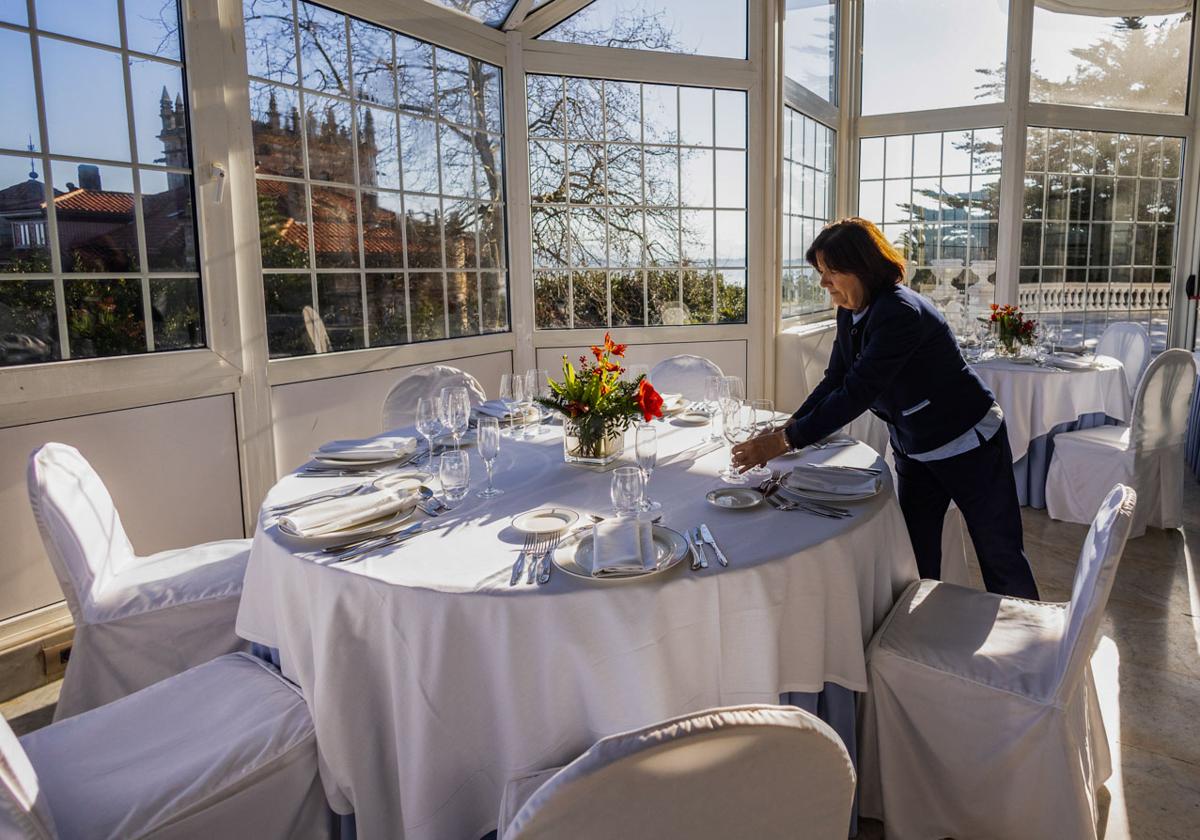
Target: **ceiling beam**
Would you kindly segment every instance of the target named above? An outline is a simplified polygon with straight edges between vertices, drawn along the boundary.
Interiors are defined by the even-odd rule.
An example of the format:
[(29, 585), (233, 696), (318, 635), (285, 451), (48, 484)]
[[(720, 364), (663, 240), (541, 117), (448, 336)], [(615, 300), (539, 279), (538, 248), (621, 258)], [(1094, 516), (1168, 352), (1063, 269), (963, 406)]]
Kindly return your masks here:
[(534, 0), (517, 0), (502, 24), (501, 29), (507, 31), (517, 28), (525, 19)]
[(593, 0), (552, 0), (526, 16), (516, 28), (528, 38), (534, 38), (550, 29), (591, 3)]

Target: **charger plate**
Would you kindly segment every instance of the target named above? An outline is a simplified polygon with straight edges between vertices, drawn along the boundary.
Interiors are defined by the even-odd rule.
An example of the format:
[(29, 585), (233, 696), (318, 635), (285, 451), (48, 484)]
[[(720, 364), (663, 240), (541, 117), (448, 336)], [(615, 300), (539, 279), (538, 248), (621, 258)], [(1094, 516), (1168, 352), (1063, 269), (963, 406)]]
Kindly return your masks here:
[(689, 549), (686, 539), (678, 532), (660, 525), (653, 525), (652, 537), (656, 552), (656, 568), (650, 571), (635, 573), (615, 573), (592, 576), (593, 532), (589, 529), (563, 542), (555, 551), (552, 558), (555, 565), (567, 574), (592, 581), (615, 581), (646, 578), (665, 572), (674, 567), (688, 555)]

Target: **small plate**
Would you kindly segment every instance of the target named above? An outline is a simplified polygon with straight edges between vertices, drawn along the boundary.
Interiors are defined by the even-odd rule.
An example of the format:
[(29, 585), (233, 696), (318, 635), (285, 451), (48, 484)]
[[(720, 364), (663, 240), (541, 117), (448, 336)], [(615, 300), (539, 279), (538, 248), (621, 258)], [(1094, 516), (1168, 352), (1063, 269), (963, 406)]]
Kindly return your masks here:
[(281, 532), (293, 538), (306, 541), (340, 540), (362, 536), (385, 535), (410, 519), (417, 508), (414, 500), (413, 504), (387, 515), (352, 527), (310, 536), (303, 535), (287, 527), (286, 518), (280, 520), (277, 526)]
[(593, 576), (590, 571), (592, 567), (593, 534), (590, 529), (560, 545), (553, 555), (553, 563), (567, 574), (592, 581), (616, 581), (647, 577), (664, 572), (676, 565), (689, 554), (688, 544), (682, 534), (660, 525), (654, 525), (652, 535), (656, 551), (656, 569), (644, 572)]
[(337, 466), (343, 468), (354, 468), (358, 467), (366, 469), (388, 464), (405, 463), (415, 458), (415, 453), (398, 453), (394, 455), (368, 459), (339, 457), (333, 453), (323, 453), (319, 451), (312, 454), (312, 460), (325, 464)]
[(785, 497), (797, 501), (812, 500), (832, 503), (858, 501), (872, 498), (882, 490), (882, 482), (879, 489), (873, 492), (854, 494), (839, 494), (813, 490), (804, 490), (790, 487), (782, 483), (777, 490)]
[(708, 492), (705, 497), (708, 502), (719, 508), (733, 510), (749, 509), (760, 505), (764, 499), (763, 494), (756, 489), (747, 487), (730, 487), (714, 489)]
[(672, 419), (679, 424), (693, 426), (707, 425), (712, 418), (704, 412), (692, 410), (687, 410), (680, 413)]
[(681, 414), (687, 409), (688, 401), (681, 396), (678, 396), (669, 401), (665, 400), (662, 409), (663, 416), (673, 416)]
[(513, 527), (520, 532), (530, 534), (552, 534), (560, 532), (573, 526), (579, 520), (579, 514), (570, 508), (549, 507), (526, 512), (515, 517), (512, 521)]

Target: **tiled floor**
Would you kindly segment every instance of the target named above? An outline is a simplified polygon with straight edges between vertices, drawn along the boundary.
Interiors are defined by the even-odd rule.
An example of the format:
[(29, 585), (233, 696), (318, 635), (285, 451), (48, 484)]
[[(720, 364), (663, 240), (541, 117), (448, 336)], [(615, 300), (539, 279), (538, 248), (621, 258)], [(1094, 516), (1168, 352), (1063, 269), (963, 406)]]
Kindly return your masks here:
[[(1150, 529), (1144, 537), (1129, 542), (1111, 595), (1102, 634), (1107, 637), (1094, 660), (1110, 738), (1114, 739), (1114, 776), (1107, 784), (1104, 836), (1110, 840), (1193, 840), (1200, 825), (1200, 485), (1189, 475), (1185, 488), (1185, 525), (1182, 532)], [(1027, 549), (1045, 600), (1068, 600), (1078, 552), (1087, 531), (1086, 527), (1050, 521), (1043, 511), (1024, 510)], [(49, 723), (60, 683), (56, 683), (0, 705), (0, 711), (20, 734)], [(873, 840), (885, 837), (882, 824), (864, 820), (858, 837)]]

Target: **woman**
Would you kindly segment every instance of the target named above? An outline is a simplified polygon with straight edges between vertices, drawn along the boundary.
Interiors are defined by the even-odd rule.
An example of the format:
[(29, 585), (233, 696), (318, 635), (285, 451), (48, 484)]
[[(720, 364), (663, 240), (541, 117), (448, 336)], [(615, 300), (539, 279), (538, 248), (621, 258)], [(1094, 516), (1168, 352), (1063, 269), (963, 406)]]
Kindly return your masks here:
[(957, 504), (969, 528), (988, 592), (1037, 599), (1038, 591), (1023, 548), (1022, 524), (1003, 414), (990, 391), (964, 361), (946, 321), (930, 302), (902, 284), (905, 262), (871, 222), (858, 218), (848, 218), (826, 226), (808, 249), (805, 259), (821, 273), (821, 283), (838, 309), (836, 341), (823, 379), (782, 430), (755, 438), (734, 448), (734, 464), (743, 470), (821, 440), (869, 410), (888, 423), (898, 479), (898, 496), (922, 578), (940, 578), (942, 525), (951, 499)]

